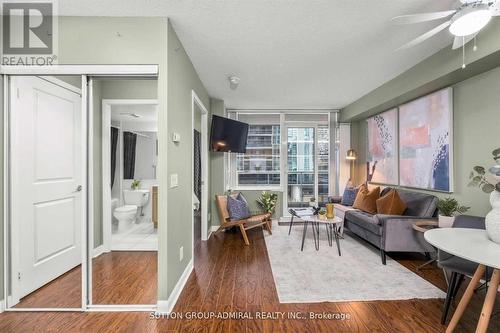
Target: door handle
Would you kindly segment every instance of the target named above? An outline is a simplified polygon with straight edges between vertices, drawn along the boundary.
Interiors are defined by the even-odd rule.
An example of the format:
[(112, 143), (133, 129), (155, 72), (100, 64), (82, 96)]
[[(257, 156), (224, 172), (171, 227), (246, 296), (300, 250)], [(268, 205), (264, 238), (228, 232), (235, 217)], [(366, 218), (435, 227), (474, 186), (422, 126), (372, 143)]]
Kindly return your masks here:
[(73, 192), (75, 193), (83, 191), (82, 190), (82, 185), (78, 185), (75, 191)]

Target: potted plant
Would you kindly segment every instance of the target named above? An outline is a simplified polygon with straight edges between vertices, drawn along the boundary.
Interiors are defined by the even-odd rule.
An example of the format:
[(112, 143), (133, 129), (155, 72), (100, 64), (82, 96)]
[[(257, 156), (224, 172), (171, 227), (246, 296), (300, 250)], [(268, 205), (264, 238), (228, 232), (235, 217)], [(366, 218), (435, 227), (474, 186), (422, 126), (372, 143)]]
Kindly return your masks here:
[(137, 180), (135, 178), (131, 184), (131, 189), (135, 190), (139, 189), (140, 184), (140, 180)]
[(260, 198), (256, 199), (257, 204), (266, 212), (270, 214), (274, 214), (275, 209), (278, 199), (278, 194), (269, 192), (265, 191), (264, 190), (261, 194)]
[(325, 208), (321, 208), (318, 213), (319, 219), (324, 220), (328, 219), (327, 218), (327, 212)]
[(468, 211), (471, 207), (461, 206), (457, 200), (451, 197), (446, 197), (448, 198), (439, 199), (437, 206), (439, 213), (439, 228), (445, 228), (450, 227), (454, 224), (455, 216), (459, 214), (463, 214)]
[(496, 243), (500, 243), (500, 147), (492, 151), (493, 159), (496, 164), (487, 170), (492, 174), (492, 178), (497, 182), (490, 182), (486, 176), (486, 169), (481, 166), (475, 166), (469, 177), (470, 179), (469, 186), (474, 187), (479, 187), (484, 192), (490, 194), (490, 203), (493, 209), (486, 215), (485, 220), (486, 231), (490, 239)]

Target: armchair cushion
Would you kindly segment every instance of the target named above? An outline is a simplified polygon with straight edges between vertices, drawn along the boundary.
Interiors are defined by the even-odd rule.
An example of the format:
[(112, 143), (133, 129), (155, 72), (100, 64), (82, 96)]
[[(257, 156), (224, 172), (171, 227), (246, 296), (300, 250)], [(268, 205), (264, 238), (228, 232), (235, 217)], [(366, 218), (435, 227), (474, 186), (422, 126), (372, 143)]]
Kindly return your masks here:
[(252, 215), (249, 209), (247, 201), (240, 192), (236, 197), (229, 195), (227, 197), (227, 208), (229, 215), (230, 220), (233, 221), (242, 220), (246, 219)]

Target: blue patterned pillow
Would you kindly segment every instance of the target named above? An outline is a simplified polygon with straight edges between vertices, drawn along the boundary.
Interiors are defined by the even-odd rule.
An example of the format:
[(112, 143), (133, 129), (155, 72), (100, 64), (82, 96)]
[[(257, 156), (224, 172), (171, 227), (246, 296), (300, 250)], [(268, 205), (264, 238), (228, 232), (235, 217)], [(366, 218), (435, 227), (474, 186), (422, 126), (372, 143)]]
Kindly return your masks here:
[(346, 187), (344, 191), (344, 193), (342, 197), (341, 204), (345, 206), (351, 206), (353, 205), (359, 189), (359, 187)]
[(249, 209), (247, 201), (240, 192), (236, 198), (234, 198), (228, 194), (227, 199), (227, 208), (231, 222), (232, 221), (245, 219), (251, 216), (251, 213)]

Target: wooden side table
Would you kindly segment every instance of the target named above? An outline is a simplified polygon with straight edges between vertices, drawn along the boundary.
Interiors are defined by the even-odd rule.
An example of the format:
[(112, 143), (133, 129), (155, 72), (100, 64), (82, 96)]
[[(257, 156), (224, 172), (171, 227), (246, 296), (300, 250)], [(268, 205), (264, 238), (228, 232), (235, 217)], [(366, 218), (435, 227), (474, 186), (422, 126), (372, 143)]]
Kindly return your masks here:
[[(438, 228), (438, 221), (430, 220), (422, 220), (415, 222), (413, 225), (413, 229), (418, 232), (424, 233), (429, 230), (433, 229)], [(416, 268), (416, 271), (418, 271), (424, 267), (437, 261), (437, 258), (432, 258)]]

